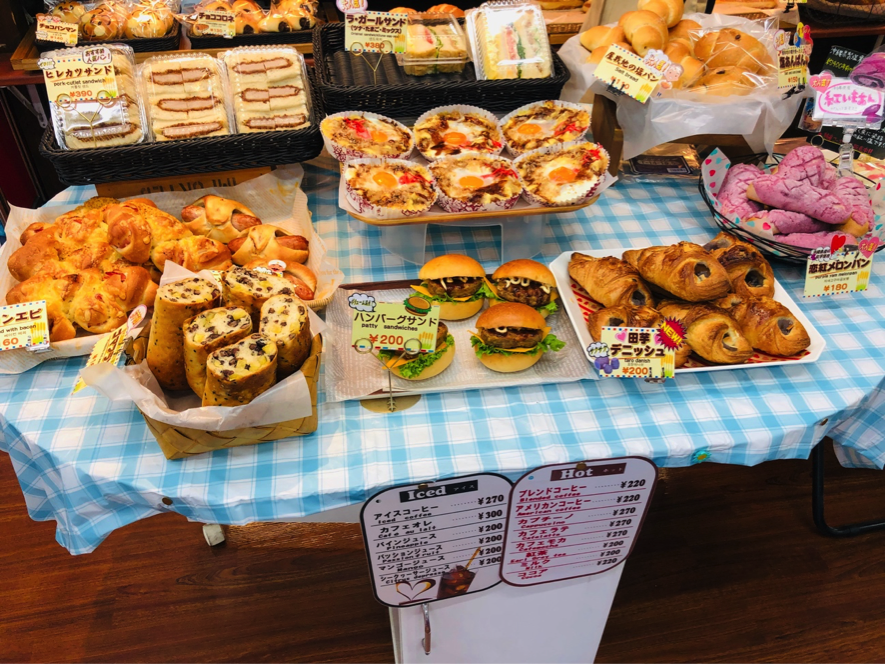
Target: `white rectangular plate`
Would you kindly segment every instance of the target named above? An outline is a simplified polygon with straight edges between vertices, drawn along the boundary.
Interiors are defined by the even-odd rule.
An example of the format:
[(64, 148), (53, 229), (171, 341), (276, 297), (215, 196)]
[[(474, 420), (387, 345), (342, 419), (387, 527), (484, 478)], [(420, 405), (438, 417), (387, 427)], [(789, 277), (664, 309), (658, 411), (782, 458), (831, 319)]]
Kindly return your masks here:
[[(502, 387), (568, 382), (591, 378), (593, 371), (585, 360), (582, 348), (562, 308), (558, 313), (548, 316), (547, 321), (553, 332), (566, 345), (560, 352), (546, 352), (538, 363), (526, 370), (513, 373), (499, 373), (486, 368), (476, 356), (470, 342), (470, 330), (476, 331), (477, 315), (462, 321), (445, 321), (455, 341), (456, 352), (452, 365), (435, 377), (419, 381), (409, 381), (392, 375), (392, 388), (395, 396)], [(338, 289), (327, 310), (326, 320), (330, 347), (325, 372), (326, 400), (333, 402), (367, 398), (388, 397), (388, 373), (377, 359), (369, 355), (356, 352), (351, 345), (352, 310), (348, 304), (348, 295), (359, 291)], [(412, 291), (406, 288), (372, 290), (368, 288), (358, 290), (373, 295), (378, 302), (402, 302)]]
[[(695, 366), (677, 368), (676, 373), (682, 373), (746, 369), (761, 366), (767, 367), (811, 363), (818, 360), (827, 343), (776, 279), (774, 299), (786, 306), (804, 327), (809, 335), (811, 342), (803, 357), (777, 358), (755, 351), (755, 355), (745, 363), (729, 365), (701, 365), (694, 356), (688, 361)], [(594, 341), (587, 328), (587, 322), (577, 298), (575, 289), (584, 290), (573, 281), (568, 272), (569, 260), (574, 251), (566, 251), (554, 260), (549, 266), (555, 277), (562, 304), (567, 313), (587, 359), (592, 363), (594, 359), (587, 354), (587, 348)], [(596, 258), (601, 258), (609, 256), (620, 258), (624, 251), (646, 247), (627, 247), (621, 248), (594, 250), (582, 250), (578, 252)], [(599, 378), (598, 374), (594, 371), (594, 377)]]

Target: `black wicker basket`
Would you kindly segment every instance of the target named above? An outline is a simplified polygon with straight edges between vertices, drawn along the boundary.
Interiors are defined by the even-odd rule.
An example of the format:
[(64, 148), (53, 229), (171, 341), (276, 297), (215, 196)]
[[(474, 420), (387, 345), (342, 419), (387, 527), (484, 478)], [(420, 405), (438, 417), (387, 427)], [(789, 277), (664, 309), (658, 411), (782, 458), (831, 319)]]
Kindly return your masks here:
[(114, 147), (74, 150), (65, 150), (58, 145), (52, 127), (45, 132), (39, 146), (40, 153), (51, 162), (62, 183), (70, 185), (81, 185), (123, 181), (280, 165), (307, 161), (316, 157), (323, 151), (323, 141), (318, 122), (325, 116), (322, 100), (313, 84), (313, 72), (309, 69), (313, 90), (312, 98), (314, 122), (311, 126), (294, 131), (263, 132), (140, 144)]
[(188, 34), (192, 49), (196, 50), (220, 48), (233, 48), (243, 46), (281, 45), (311, 43), (314, 30), (308, 29), (291, 32), (273, 33), (263, 33), (244, 35), (238, 35), (230, 39), (219, 36), (195, 36)]
[(884, 5), (878, 2), (872, 2), (868, 4), (859, 4), (847, 2), (840, 0), (809, 0), (804, 4), (799, 4), (798, 9), (803, 22), (813, 21), (825, 25), (846, 25), (870, 23), (878, 23), (882, 25), (884, 21)]
[[(798, 263), (805, 263), (809, 257), (811, 249), (798, 247), (773, 240), (753, 234), (745, 228), (740, 226), (733, 220), (726, 217), (716, 209), (714, 201), (704, 183), (703, 175), (700, 175), (698, 188), (716, 223), (721, 229), (736, 236), (754, 246), (765, 254), (781, 260)], [(784, 155), (773, 155), (776, 160), (776, 164), (764, 164), (768, 155), (764, 153), (751, 155), (733, 160), (732, 163), (747, 163), (762, 166), (764, 170), (774, 168)], [(872, 184), (871, 180), (857, 174), (855, 176), (866, 182), (866, 186)], [(885, 246), (881, 244), (878, 251), (883, 250)]]
[[(172, 30), (167, 36), (155, 38), (131, 39), (124, 39), (114, 40), (108, 43), (130, 46), (134, 52), (152, 52), (175, 51), (179, 49), (180, 39), (180, 24), (176, 21)], [(41, 54), (47, 51), (70, 47), (58, 43), (39, 41), (35, 41), (36, 47)], [(77, 46), (100, 46), (105, 42), (91, 41), (79, 41)]]
[[(532, 102), (558, 98), (570, 75), (562, 60), (554, 53), (553, 58), (554, 72), (552, 77), (543, 79), (476, 80), (473, 63), (467, 63), (463, 72), (459, 73), (416, 76), (406, 75), (393, 54), (383, 54), (375, 76), (365, 58), (346, 51), (344, 47), (344, 23), (330, 23), (314, 29), (313, 50), (319, 90), (322, 94), (327, 113), (333, 113), (354, 110), (363, 110), (398, 117), (416, 117), (437, 106), (456, 104), (475, 105), (494, 112), (505, 113)], [(378, 55), (369, 54), (365, 57), (373, 62)]]

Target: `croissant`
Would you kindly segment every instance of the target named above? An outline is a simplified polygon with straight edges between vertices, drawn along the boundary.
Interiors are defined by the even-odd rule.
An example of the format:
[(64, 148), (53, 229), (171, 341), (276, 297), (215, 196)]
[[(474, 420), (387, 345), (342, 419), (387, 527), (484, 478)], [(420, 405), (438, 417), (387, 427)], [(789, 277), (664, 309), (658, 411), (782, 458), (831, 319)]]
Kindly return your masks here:
[(183, 209), (181, 215), (183, 221), (189, 230), (195, 234), (202, 235), (226, 244), (236, 238), (241, 237), (252, 227), (262, 223), (248, 207), (236, 201), (212, 195), (206, 195)]
[(730, 312), (740, 326), (752, 347), (770, 355), (783, 356), (793, 356), (810, 346), (811, 341), (807, 332), (802, 324), (785, 306), (769, 297), (761, 296), (743, 298), (737, 302), (733, 301)]
[(635, 267), (645, 280), (683, 300), (691, 302), (700, 302), (719, 298), (730, 292), (731, 284), (725, 269), (702, 247), (693, 243), (681, 242), (671, 246), (655, 246), (640, 250), (629, 250), (623, 253), (623, 259)]
[(725, 311), (711, 304), (698, 304), (683, 302), (667, 301), (660, 304), (658, 309), (664, 317), (676, 319), (682, 323), (686, 331), (686, 342), (691, 350), (706, 360), (720, 364), (734, 364), (743, 363), (753, 355), (752, 345), (743, 334), (737, 322)]
[[(621, 305), (602, 309), (591, 314), (588, 320), (588, 329), (595, 341), (600, 341), (602, 334), (602, 327), (609, 326), (618, 326), (656, 328), (660, 327), (664, 321), (662, 314), (657, 310), (647, 306), (634, 307), (627, 305)], [(689, 345), (685, 343), (675, 351), (675, 367), (683, 366), (691, 353)]]
[[(308, 301), (313, 300), (317, 284), (317, 278), (311, 270), (302, 264), (289, 262), (284, 269), (281, 275), (293, 284), (295, 295), (304, 300)], [(255, 259), (242, 267), (250, 270), (259, 267), (269, 269), (273, 269), (269, 266), (270, 261), (263, 259)]]
[(249, 228), (245, 237), (237, 238), (227, 244), (233, 256), (234, 263), (241, 266), (256, 259), (263, 259), (268, 260), (277, 259), (289, 263), (304, 263), (308, 257), (308, 241), (304, 237), (290, 233), (282, 228), (270, 225), (260, 225)]
[(191, 236), (178, 240), (169, 240), (156, 245), (151, 254), (151, 260), (156, 267), (162, 271), (167, 260), (174, 262), (194, 272), (205, 269), (216, 270), (226, 270), (232, 266), (231, 255), (229, 250), (224, 244), (206, 237), (198, 236)]
[(568, 270), (570, 275), (580, 286), (586, 290), (592, 299), (607, 307), (625, 304), (636, 306), (652, 306), (654, 302), (652, 294), (647, 285), (642, 280), (637, 269), (624, 261), (614, 257), (596, 258), (574, 252), (570, 259)]
[(774, 293), (774, 276), (772, 268), (759, 251), (753, 246), (725, 232), (720, 232), (712, 241), (704, 245), (704, 249), (710, 252), (726, 270), (729, 279), (734, 293), (740, 296), (761, 296), (772, 297)]

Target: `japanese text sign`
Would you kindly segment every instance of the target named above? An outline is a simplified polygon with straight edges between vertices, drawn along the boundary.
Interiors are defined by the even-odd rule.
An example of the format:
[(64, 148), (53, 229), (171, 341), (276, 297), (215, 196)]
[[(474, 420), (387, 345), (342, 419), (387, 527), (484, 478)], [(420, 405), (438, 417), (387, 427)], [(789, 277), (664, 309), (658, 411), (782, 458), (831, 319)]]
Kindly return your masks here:
[(805, 87), (807, 83), (808, 73), (808, 65), (809, 57), (806, 53), (804, 48), (799, 46), (786, 46), (778, 52), (778, 89), (791, 89), (797, 87), (801, 89)]
[(47, 14), (37, 14), (36, 39), (39, 41), (60, 43), (69, 46), (73, 46), (77, 44), (78, 38), (78, 24), (65, 22), (61, 17)]
[(683, 343), (684, 329), (678, 321), (667, 320), (660, 328), (614, 327), (602, 327), (600, 341), (588, 346), (588, 354), (594, 358), (594, 365), (602, 377), (662, 379), (674, 377), (675, 363), (675, 352)]
[(367, 52), (386, 53), (405, 53), (405, 31), (408, 18), (406, 14), (395, 14), (384, 12), (345, 13), (345, 49), (357, 53)]
[(387, 303), (376, 303), (374, 297), (356, 292), (349, 297), (349, 303), (354, 310), (352, 328), (352, 345), (356, 350), (365, 352), (371, 349), (380, 350), (419, 352), (435, 352), (438, 329), (440, 308), (419, 297), (408, 298), (405, 304)]
[(826, 88), (815, 90), (815, 105), (813, 111), (813, 118), (827, 123), (846, 122), (858, 122), (877, 123), (883, 120), (884, 97), (882, 92), (874, 89), (854, 84), (847, 79), (834, 78)]
[(637, 457), (621, 458), (544, 466), (527, 473), (513, 487), (506, 528), (501, 577), (509, 585), (526, 586), (596, 574), (609, 570), (625, 560), (632, 550), (646, 513), (657, 475), (657, 468), (650, 460)]
[(233, 13), (222, 10), (216, 10), (212, 11), (200, 11), (197, 16), (196, 23), (199, 27), (200, 34), (204, 36), (219, 36), (230, 39), (234, 38), (236, 34), (235, 17)]
[(63, 107), (74, 103), (87, 101), (112, 102), (117, 95), (116, 79), (110, 51), (107, 47), (97, 46), (71, 52), (62, 52), (51, 58), (42, 58), (37, 62), (43, 72), (48, 98)]
[(821, 247), (812, 251), (807, 262), (806, 277), (804, 287), (804, 297), (817, 297), (863, 291), (867, 289), (874, 254), (880, 242), (879, 237), (869, 235), (860, 239), (857, 248), (850, 249), (844, 246), (845, 236), (838, 236), (834, 238), (830, 247)]
[(613, 44), (608, 49), (594, 72), (594, 76), (614, 89), (643, 103), (647, 101), (655, 89), (662, 76), (662, 72), (646, 63), (641, 57)]
[[(137, 334), (146, 315), (147, 309), (146, 305), (140, 305), (132, 311), (124, 324), (112, 331), (102, 336), (95, 344), (86, 363), (86, 367), (105, 363), (116, 366), (119, 362), (127, 340)], [(79, 374), (72, 393), (76, 394), (86, 386)]]
[(34, 351), (50, 349), (46, 300), (14, 304), (0, 307), (0, 352), (20, 348), (27, 348)]
[(479, 474), (440, 481), (395, 487), (378, 493), (368, 500), (361, 511), (361, 523), (376, 600), (393, 607), (442, 600), (481, 591), (498, 584), (508, 498), (512, 485), (507, 478), (493, 474)]

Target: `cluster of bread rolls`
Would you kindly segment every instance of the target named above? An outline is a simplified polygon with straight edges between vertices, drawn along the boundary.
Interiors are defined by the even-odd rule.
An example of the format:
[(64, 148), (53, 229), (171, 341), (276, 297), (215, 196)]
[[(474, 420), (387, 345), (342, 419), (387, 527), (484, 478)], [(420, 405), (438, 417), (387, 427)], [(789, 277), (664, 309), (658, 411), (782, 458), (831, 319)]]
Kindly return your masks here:
[(209, 0), (200, 3), (195, 7), (189, 33), (196, 36), (203, 36), (207, 27), (198, 20), (198, 12), (222, 12), (235, 15), (235, 31), (237, 35), (245, 35), (265, 33), (285, 33), (311, 29), (316, 23), (314, 7), (312, 3), (299, 0), (280, 0), (272, 3), (270, 11), (266, 11), (253, 0), (234, 0), (230, 2), (223, 0)]
[(175, 391), (190, 389), (201, 398), (203, 406), (238, 406), (248, 404), (257, 396), (300, 369), (310, 352), (312, 337), (307, 305), (295, 295), (289, 282), (275, 275), (235, 267), (222, 274), (221, 285), (195, 277), (163, 285), (157, 292), (146, 357), (148, 366), (163, 389)]
[(680, 320), (686, 331), (685, 342), (675, 355), (675, 367), (683, 366), (693, 352), (706, 361), (721, 364), (745, 363), (757, 350), (769, 355), (783, 357), (796, 355), (809, 346), (810, 339), (802, 324), (785, 306), (774, 300), (774, 276), (770, 265), (755, 247), (723, 232), (704, 246), (687, 242), (624, 252), (622, 257), (595, 258), (578, 253), (573, 254), (569, 264), (569, 274), (601, 307), (588, 315), (588, 329), (598, 342), (602, 326), (658, 327), (664, 318)]
[(598, 64), (612, 43), (644, 57), (650, 50), (662, 50), (670, 61), (682, 67), (684, 73), (672, 84), (675, 89), (691, 89), (695, 92), (720, 96), (749, 93), (761, 83), (761, 76), (771, 76), (774, 71), (774, 64), (765, 46), (757, 39), (741, 31), (730, 28), (704, 33), (700, 24), (690, 19), (683, 19), (683, 2), (679, 0), (639, 0), (637, 10), (624, 13), (615, 27), (598, 26), (581, 33), (580, 42), (591, 54), (586, 61)]
[(316, 275), (304, 265), (309, 256), (309, 241), (302, 236), (293, 234), (280, 227), (265, 224), (247, 207), (239, 202), (208, 194), (182, 209), (181, 216), (186, 226), (192, 231), (226, 244), (234, 264), (250, 268), (270, 268), (270, 260), (282, 263), (282, 276), (293, 284), (295, 294), (307, 301), (313, 300), (317, 284)]
[(105, 0), (88, 9), (88, 5), (75, 0), (67, 0), (56, 5), (50, 13), (68, 23), (78, 23), (79, 41), (108, 41), (122, 39), (157, 38), (168, 34), (174, 26), (175, 20), (171, 7), (162, 0), (143, 0), (135, 5), (117, 0)]

